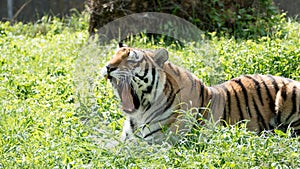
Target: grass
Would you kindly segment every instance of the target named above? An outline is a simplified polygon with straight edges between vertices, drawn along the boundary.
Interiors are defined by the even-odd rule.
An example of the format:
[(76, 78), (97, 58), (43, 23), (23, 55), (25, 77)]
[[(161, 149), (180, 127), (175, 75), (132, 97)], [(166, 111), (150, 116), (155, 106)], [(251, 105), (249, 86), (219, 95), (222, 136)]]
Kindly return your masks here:
[[(149, 145), (140, 141), (125, 144), (118, 141), (122, 127), (123, 117), (118, 103), (109, 84), (99, 78), (99, 70), (114, 53), (114, 44), (101, 48), (92, 45), (88, 46), (87, 20), (85, 14), (63, 20), (45, 17), (35, 24), (25, 24), (19, 23), (12, 25), (8, 23), (0, 23), (0, 133), (0, 168), (300, 168), (300, 149), (299, 138), (291, 138), (288, 133), (279, 132), (271, 133), (266, 132), (260, 135), (248, 131), (242, 126), (219, 127), (212, 124), (194, 129), (177, 146), (163, 145)], [(207, 37), (202, 45), (190, 45), (179, 49), (174, 46), (154, 45), (144, 37), (131, 39), (129, 45), (145, 48), (167, 47), (172, 61), (192, 71), (207, 84), (215, 84), (239, 75), (256, 73), (280, 75), (294, 79), (300, 80), (300, 23), (287, 20), (279, 24), (280, 30), (270, 37), (262, 37), (256, 40), (250, 40), (236, 39), (224, 36), (219, 38), (213, 33)], [(94, 83), (85, 83), (83, 88), (79, 87), (80, 82), (85, 81), (87, 76), (94, 79)], [(81, 68), (85, 68), (89, 68), (86, 74), (82, 74)]]

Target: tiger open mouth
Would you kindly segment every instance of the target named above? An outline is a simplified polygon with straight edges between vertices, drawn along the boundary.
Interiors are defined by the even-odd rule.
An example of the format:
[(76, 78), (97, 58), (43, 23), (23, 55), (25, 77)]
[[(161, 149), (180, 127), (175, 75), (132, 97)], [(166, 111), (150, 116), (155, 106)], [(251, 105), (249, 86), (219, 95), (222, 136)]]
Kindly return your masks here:
[(121, 83), (118, 79), (111, 77), (106, 77), (111, 80), (111, 81), (117, 89), (119, 95), (121, 99), (122, 107), (123, 111), (127, 112), (125, 113), (130, 113), (135, 112), (133, 111), (139, 107), (139, 105), (138, 97), (136, 94), (128, 79), (124, 80), (121, 81)]

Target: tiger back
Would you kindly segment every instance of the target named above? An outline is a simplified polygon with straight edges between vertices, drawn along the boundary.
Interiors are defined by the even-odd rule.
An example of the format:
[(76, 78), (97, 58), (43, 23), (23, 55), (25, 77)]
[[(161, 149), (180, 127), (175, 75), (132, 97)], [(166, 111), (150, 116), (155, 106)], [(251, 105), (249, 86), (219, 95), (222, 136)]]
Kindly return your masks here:
[[(216, 95), (223, 95), (226, 99), (226, 104), (223, 106), (224, 108), (221, 119), (231, 124), (232, 124), (245, 119), (249, 120), (247, 127), (251, 130), (260, 132), (264, 130), (268, 130), (278, 128), (285, 130), (289, 127), (293, 127), (296, 132), (299, 132), (300, 112), (300, 83), (296, 81), (282, 77), (267, 75), (245, 75), (228, 81), (223, 84), (213, 87), (214, 90), (217, 90)], [(217, 106), (212, 103), (213, 107)]]
[(155, 51), (138, 49), (121, 46), (115, 55), (102, 70), (102, 74), (111, 82), (113, 87), (120, 99), (123, 111), (126, 117), (123, 128), (122, 136), (122, 140), (126, 140), (134, 137), (138, 137), (143, 139), (150, 143), (160, 143), (166, 139), (164, 133), (165, 129), (174, 133), (179, 133), (188, 131), (190, 126), (185, 121), (179, 111), (199, 110), (195, 113), (209, 120), (234, 124), (242, 120), (248, 120), (247, 126), (250, 130), (260, 132), (264, 130), (271, 130), (275, 128), (279, 128), (285, 130), (289, 127), (294, 128), (296, 135), (300, 130), (300, 82), (281, 77), (266, 75), (247, 75), (232, 79), (220, 85), (209, 87), (204, 85), (199, 78), (188, 71), (168, 62), (168, 52), (164, 49), (159, 49)]

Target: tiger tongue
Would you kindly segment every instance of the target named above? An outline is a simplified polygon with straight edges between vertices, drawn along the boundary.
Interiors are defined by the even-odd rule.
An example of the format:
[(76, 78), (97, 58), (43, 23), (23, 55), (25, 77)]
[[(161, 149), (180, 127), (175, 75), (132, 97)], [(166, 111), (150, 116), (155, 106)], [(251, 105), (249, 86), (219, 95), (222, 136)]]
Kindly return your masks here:
[(128, 84), (124, 84), (121, 95), (122, 105), (122, 109), (127, 112), (132, 112), (134, 109), (133, 97), (132, 97), (129, 85)]

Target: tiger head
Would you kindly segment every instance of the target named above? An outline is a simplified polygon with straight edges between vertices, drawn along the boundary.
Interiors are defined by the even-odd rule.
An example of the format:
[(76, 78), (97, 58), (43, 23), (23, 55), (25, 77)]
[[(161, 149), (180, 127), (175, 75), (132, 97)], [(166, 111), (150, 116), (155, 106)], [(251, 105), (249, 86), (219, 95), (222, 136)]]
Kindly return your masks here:
[(159, 88), (159, 83), (165, 79), (165, 75), (163, 69), (164, 64), (168, 59), (168, 52), (164, 49), (159, 49), (155, 51), (137, 49), (129, 47), (124, 46), (120, 42), (119, 47), (116, 53), (112, 58), (106, 65), (102, 70), (103, 76), (110, 81), (114, 89), (121, 100), (122, 104), (122, 108), (125, 113), (131, 114), (138, 110), (142, 111), (151, 105), (151, 100), (154, 100), (155, 94)]

